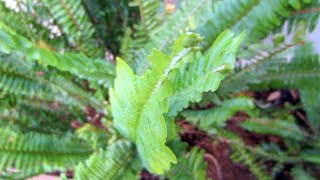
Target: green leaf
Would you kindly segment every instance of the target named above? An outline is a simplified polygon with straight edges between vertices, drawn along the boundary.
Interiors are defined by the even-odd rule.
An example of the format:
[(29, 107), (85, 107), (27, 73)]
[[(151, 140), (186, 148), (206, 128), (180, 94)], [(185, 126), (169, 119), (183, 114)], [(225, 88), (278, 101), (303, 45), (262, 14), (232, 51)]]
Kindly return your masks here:
[(205, 180), (206, 178), (206, 171), (207, 165), (204, 161), (204, 154), (205, 154), (204, 150), (200, 150), (196, 147), (189, 152), (187, 156), (188, 157), (182, 156), (178, 159), (178, 163), (172, 167), (168, 173), (166, 173), (167, 177), (171, 179), (172, 180), (200, 180)]
[(102, 59), (91, 59), (86, 56), (82, 54), (78, 54), (68, 53), (61, 54), (50, 50), (38, 47), (22, 36), (15, 33), (3, 24), (2, 24), (0, 20), (0, 52), (7, 53), (13, 51), (22, 53), (28, 61), (36, 61), (43, 66), (51, 66), (59, 70), (72, 73), (82, 79), (86, 79), (94, 85), (103, 85), (104, 87), (108, 87), (112, 86), (113, 79), (115, 74), (113, 65)]
[(315, 88), (309, 87), (308, 88), (304, 88), (300, 90), (300, 92), (301, 100), (303, 104), (306, 111), (308, 117), (308, 121), (310, 121), (310, 124), (312, 128), (314, 128), (316, 133), (317, 133), (320, 127), (320, 99), (319, 88)]
[(43, 172), (49, 172), (55, 170), (66, 170), (67, 167), (71, 167), (79, 162), (88, 158), (92, 151), (87, 145), (82, 143), (76, 139), (66, 138), (62, 138), (58, 136), (41, 134), (39, 133), (21, 133), (9, 128), (1, 128), (0, 131), (1, 138), (0, 141), (0, 171), (6, 169), (15, 168), (17, 171), (17, 173), (23, 172), (27, 174), (34, 172), (40, 173)]
[(123, 140), (119, 140), (106, 149), (108, 150), (102, 150), (98, 153), (93, 154), (85, 163), (78, 164), (75, 170), (75, 180), (90, 179), (106, 179), (110, 180), (117, 179), (121, 179), (126, 173), (126, 169), (132, 158), (133, 151), (131, 145), (128, 141)]
[(226, 121), (231, 118), (234, 114), (241, 110), (245, 111), (249, 111), (253, 110), (254, 106), (252, 99), (244, 97), (240, 97), (238, 98), (237, 98), (225, 101), (217, 107), (213, 107), (215, 108), (209, 110), (193, 111), (186, 111), (182, 112), (182, 115), (187, 118), (185, 119), (188, 121), (199, 126), (200, 128), (209, 132), (210, 133), (215, 133), (216, 129), (217, 128), (222, 127), (224, 126)]
[(279, 136), (284, 138), (288, 138), (293, 139), (299, 141), (304, 140), (305, 136), (304, 132), (293, 122), (284, 120), (279, 120), (259, 119), (251, 119), (242, 123), (241, 126), (250, 131), (251, 131), (263, 134), (269, 134)]
[(173, 46), (173, 53), (169, 56), (157, 50), (153, 50), (153, 54), (148, 57), (152, 68), (148, 70), (141, 76), (134, 75), (127, 63), (117, 57), (117, 76), (114, 88), (110, 90), (110, 99), (112, 107), (112, 113), (114, 117), (114, 125), (122, 134), (136, 144), (140, 156), (146, 168), (153, 173), (161, 174), (170, 168), (171, 162), (176, 163), (176, 158), (172, 151), (165, 145), (167, 134), (166, 124), (163, 114), (168, 111), (167, 98), (171, 95), (172, 91), (171, 82), (167, 81), (175, 74), (175, 70), (192, 60), (193, 54), (196, 49), (195, 47), (196, 43), (185, 43), (185, 40), (190, 38), (201, 39), (199, 36), (192, 33), (188, 33), (180, 37)]
[(201, 55), (197, 56), (195, 61), (189, 64), (187, 68), (179, 71), (179, 73), (172, 79), (173, 89), (173, 94), (169, 100), (169, 109), (168, 115), (172, 116), (175, 115), (184, 108), (188, 106), (189, 102), (197, 102), (201, 100), (203, 92), (211, 91), (215, 91), (220, 84), (221, 80), (223, 80), (230, 70), (234, 69), (234, 65), (236, 56), (236, 52), (239, 45), (244, 36), (244, 34), (234, 38), (232, 31), (226, 30), (218, 37), (207, 54), (203, 56)]

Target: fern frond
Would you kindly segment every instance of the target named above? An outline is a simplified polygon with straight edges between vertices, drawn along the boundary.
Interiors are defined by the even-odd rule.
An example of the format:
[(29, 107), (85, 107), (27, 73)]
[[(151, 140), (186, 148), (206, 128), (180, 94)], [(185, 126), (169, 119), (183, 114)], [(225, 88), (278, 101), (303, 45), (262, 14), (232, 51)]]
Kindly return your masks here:
[(320, 80), (320, 75), (319, 68), (320, 66), (319, 55), (314, 52), (311, 42), (302, 46), (296, 46), (295, 51), (294, 57), (290, 60), (282, 59), (274, 59), (261, 64), (256, 69), (265, 69), (266, 73), (259, 74), (257, 78), (259, 79), (260, 83), (252, 87), (253, 89), (257, 88), (261, 89), (266, 88), (297, 88), (303, 87), (320, 88), (319, 84), (313, 83)]
[(78, 164), (75, 170), (75, 180), (92, 179), (106, 179), (110, 180), (117, 179), (128, 179), (124, 175), (126, 174), (125, 171), (128, 171), (127, 168), (130, 163), (132, 158), (133, 152), (131, 145), (128, 141), (123, 140), (119, 140), (107, 148), (107, 150), (102, 150), (99, 152), (94, 154), (84, 163)]
[[(124, 59), (127, 59), (127, 63), (131, 64), (135, 61), (137, 57), (141, 56), (140, 52), (135, 52), (140, 49), (144, 49), (144, 48), (146, 44), (150, 40), (152, 31), (159, 25), (160, 21), (159, 14), (160, 2), (156, 0), (135, 0), (130, 3), (131, 6), (138, 6), (141, 20), (140, 23), (134, 26), (134, 31), (133, 35), (130, 29), (126, 29), (126, 35), (121, 45), (121, 52), (123, 56)], [(132, 36), (132, 38), (130, 37), (128, 36)]]
[(296, 166), (298, 167), (295, 167), (292, 169), (290, 174), (293, 175), (291, 176), (296, 178), (294, 179), (301, 180), (316, 180), (316, 178), (311, 175), (310, 172), (307, 172), (309, 171), (300, 166)]
[(251, 119), (242, 123), (241, 126), (250, 131), (257, 132), (263, 134), (270, 134), (279, 136), (285, 138), (293, 139), (299, 141), (304, 140), (305, 136), (305, 134), (294, 122), (282, 120), (278, 120), (258, 119)]
[(4, 24), (0, 24), (0, 51), (7, 54), (13, 51), (22, 53), (26, 59), (31, 61), (35, 61), (45, 66), (51, 66), (56, 68), (61, 71), (66, 71), (72, 73), (80, 78), (88, 80), (94, 84), (99, 84), (109, 88), (112, 85), (114, 77), (114, 66), (105, 61), (100, 59), (92, 60), (85, 56), (86, 55), (68, 53), (60, 54), (43, 48), (39, 48), (34, 45), (29, 41), (23, 37), (15, 33), (8, 28)]
[(319, 85), (314, 83), (320, 81), (320, 73), (319, 69), (320, 65), (319, 60), (319, 55), (312, 53), (311, 44), (307, 44), (302, 46), (296, 46), (295, 51), (302, 51), (299, 56), (297, 53), (292, 59), (288, 59), (283, 53), (288, 47), (292, 47), (294, 45), (288, 45), (275, 51), (252, 65), (247, 67), (244, 69), (231, 75), (231, 76), (221, 83), (221, 86), (217, 92), (218, 96), (224, 97), (230, 95), (230, 94), (247, 90), (258, 90), (274, 88), (274, 89), (289, 88), (294, 88), (298, 89), (301, 87), (305, 87), (318, 88)]
[[(90, 104), (96, 107), (101, 108), (100, 103), (80, 86), (65, 76), (53, 71), (50, 73), (46, 70), (31, 63), (26, 63), (23, 59), (23, 55), (15, 53), (8, 55), (0, 55), (0, 88), (2, 91), (20, 96), (33, 97), (37, 97), (46, 100), (56, 100), (65, 104), (75, 104), (75, 102), (82, 104)], [(37, 70), (43, 73), (43, 75), (37, 75)]]
[(66, 47), (67, 43), (59, 28), (55, 23), (55, 22), (50, 20), (50, 14), (48, 13), (46, 8), (42, 6), (40, 2), (28, 2), (28, 4), (23, 1), (15, 1), (19, 10), (6, 7), (7, 2), (1, 0), (0, 5), (0, 19), (8, 26), (13, 29), (18, 33), (29, 39), (33, 42), (39, 44), (46, 45), (53, 49), (60, 50)]
[[(235, 25), (259, 4), (260, 0), (244, 0), (240, 1), (236, 0), (231, 0), (233, 1), (220, 1), (215, 3), (212, 11), (210, 15), (210, 17), (205, 24), (199, 27), (198, 27), (196, 31), (206, 38), (204, 42), (203, 41), (203, 46), (208, 48), (210, 45), (218, 36), (224, 29), (228, 28), (230, 29)], [(245, 30), (244, 28), (242, 31)]]
[[(171, 95), (172, 88), (169, 80), (176, 72), (178, 68), (193, 60), (194, 53), (197, 49), (196, 46), (201, 39), (199, 35), (193, 33), (189, 33), (180, 37), (174, 44), (172, 54), (169, 56), (155, 49), (149, 59), (152, 69), (147, 71), (141, 76), (134, 75), (131, 69), (124, 61), (119, 58), (117, 68), (117, 76), (114, 88), (110, 90), (110, 98), (115, 127), (126, 137), (136, 144), (138, 149), (139, 154), (146, 168), (154, 173), (161, 174), (170, 167), (171, 162), (177, 162), (173, 153), (165, 144), (167, 132), (163, 115), (168, 110), (167, 103), (167, 98)], [(145, 93), (139, 93), (139, 96), (132, 96), (140, 91)]]
[(73, 0), (43, 0), (44, 5), (48, 8), (53, 17), (60, 26), (62, 30), (67, 36), (68, 39), (71, 44), (74, 44), (89, 56), (101, 57), (103, 52), (97, 45), (99, 43), (93, 39), (93, 37), (95, 30), (87, 15), (85, 10), (82, 5), (81, 1)]
[(4, 127), (9, 126), (22, 132), (36, 132), (44, 134), (51, 134), (64, 135), (72, 132), (70, 124), (72, 120), (76, 119), (80, 120), (85, 118), (84, 113), (78, 111), (81, 110), (60, 104), (59, 103), (59, 107), (52, 109), (52, 105), (46, 102), (40, 102), (36, 99), (29, 99), (27, 98), (23, 100), (19, 99), (17, 103), (12, 108), (8, 109), (4, 112), (0, 112), (0, 117), (1, 121), (0, 126)]
[(18, 95), (28, 95), (32, 97), (36, 94), (40, 96), (43, 96), (43, 91), (44, 93), (46, 87), (34, 78), (28, 77), (27, 75), (18, 73), (19, 72), (13, 72), (9, 70), (1, 68), (0, 69), (0, 87), (3, 91)]
[(186, 119), (188, 121), (194, 124), (198, 125), (198, 127), (210, 133), (215, 133), (215, 129), (224, 126), (226, 121), (230, 118), (237, 112), (241, 110), (248, 111), (253, 110), (254, 106), (251, 98), (240, 97), (222, 102), (219, 106), (209, 110), (191, 111), (192, 110), (187, 111), (183, 111), (182, 114)]
[[(286, 53), (293, 47), (295, 47), (295, 44), (289, 44), (279, 48), (269, 47), (260, 47), (259, 43), (258, 45), (253, 45), (253, 47), (249, 47), (248, 50), (242, 52), (242, 56), (246, 58), (250, 58), (252, 63), (246, 66), (245, 68), (231, 74), (222, 82), (220, 87), (216, 93), (220, 97), (224, 97), (229, 96), (234, 93), (245, 91), (250, 89), (252, 84), (258, 84), (262, 82), (258, 77), (262, 77), (268, 76), (267, 69), (273, 69), (268, 67), (268, 62), (270, 65), (270, 61), (274, 62), (273, 64), (277, 64), (283, 61), (284, 55)], [(265, 54), (259, 58), (252, 57), (250, 56), (254, 56), (261, 50), (269, 52), (266, 56)], [(274, 75), (274, 72), (269, 74)], [(278, 67), (283, 67), (282, 65)]]
[(76, 140), (60, 138), (55, 136), (50, 136), (41, 134), (33, 133), (22, 134), (14, 131), (8, 128), (1, 128), (0, 151), (1, 156), (0, 171), (6, 171), (13, 168), (17, 170), (18, 173), (21, 172), (29, 173), (34, 172), (49, 172), (56, 169), (63, 170), (67, 167), (72, 167), (77, 163), (87, 158), (93, 151), (84, 144)]
[(297, 1), (298, 2), (297, 6), (296, 11), (292, 12), (290, 16), (287, 18), (288, 26), (288, 33), (294, 32), (295, 31), (298, 24), (302, 22), (304, 22), (305, 23), (307, 28), (305, 29), (309, 32), (310, 32), (314, 31), (319, 21), (320, 14), (319, 11), (320, 5), (320, 1), (318, 0), (313, 0), (315, 1), (310, 1), (311, 3), (304, 5), (306, 6), (301, 7), (302, 5)]
[(256, 162), (256, 160), (254, 156), (244, 148), (240, 147), (238, 147), (235, 145), (232, 146), (232, 147), (234, 151), (233, 152), (231, 156), (231, 159), (235, 162), (243, 164), (249, 167), (250, 170), (253, 174), (258, 180), (268, 180), (270, 179), (262, 169), (261, 167), (263, 166), (261, 162)]
[(320, 73), (319, 68), (320, 67), (319, 58), (316, 54), (315, 56), (310, 56), (304, 61), (300, 61), (294, 58), (292, 62), (288, 62), (284, 60), (275, 59), (275, 61), (264, 64), (265, 70), (267, 70), (267, 74), (261, 74), (258, 77), (261, 83), (256, 86), (252, 86), (254, 90), (258, 88), (260, 89), (264, 89), (272, 87), (273, 88), (298, 88), (302, 86), (314, 87), (318, 87), (318, 84), (312, 83), (319, 81), (320, 77)]
[(212, 2), (204, 0), (199, 1), (187, 0), (182, 2), (181, 8), (176, 12), (167, 18), (156, 28), (150, 33), (150, 38), (148, 43), (144, 44), (143, 48), (138, 49), (134, 52), (135, 56), (130, 62), (129, 65), (134, 69), (137, 74), (141, 74), (150, 66), (146, 57), (151, 53), (153, 48), (156, 48), (167, 51), (171, 44), (172, 40), (178, 38), (181, 34), (189, 31), (195, 27), (192, 28), (190, 27), (195, 25), (191, 23), (193, 19), (199, 19), (207, 14), (207, 9), (211, 6)]
[(306, 110), (309, 122), (311, 123), (309, 124), (311, 128), (315, 129), (315, 133), (317, 133), (320, 127), (320, 97), (319, 93), (320, 89), (318, 87), (318, 89), (310, 87), (311, 88), (301, 88), (299, 92), (300, 92), (300, 97), (303, 104), (305, 110)]
[[(246, 41), (251, 42), (261, 39), (265, 37), (277, 27), (283, 24), (286, 17), (288, 17), (293, 10), (291, 3), (291, 1), (281, 0), (233, 0), (231, 1), (221, 1), (216, 3), (212, 12), (211, 17), (203, 26), (199, 27), (197, 31), (207, 39), (203, 44), (206, 50), (210, 45), (216, 38), (224, 29), (228, 28), (232, 30), (236, 33), (239, 33), (246, 30), (249, 35), (246, 39)], [(302, 0), (298, 0), (298, 3), (306, 4), (308, 3)]]
[(218, 88), (221, 80), (223, 80), (228, 71), (233, 69), (234, 67), (236, 52), (241, 40), (242, 40), (244, 34), (234, 38), (232, 33), (229, 31), (225, 31), (220, 35), (212, 46), (209, 52), (203, 56), (198, 56), (195, 61), (188, 65), (188, 67), (180, 70), (177, 76), (172, 79), (172, 83), (174, 88), (173, 95), (169, 99), (169, 110), (168, 115), (175, 115), (184, 108), (188, 106), (189, 102), (200, 102), (203, 92), (214, 91)]
[(263, 166), (262, 162), (258, 162), (256, 158), (252, 152), (247, 149), (250, 146), (246, 146), (242, 141), (239, 136), (231, 132), (221, 129), (219, 129), (218, 134), (220, 136), (224, 138), (227, 138), (232, 143), (231, 145), (233, 152), (231, 156), (231, 158), (234, 162), (241, 163), (249, 167), (250, 170), (257, 179), (262, 180), (267, 180), (271, 178), (267, 175), (267, 174), (263, 168)]
[(166, 173), (166, 176), (172, 180), (195, 180), (193, 179), (201, 180), (205, 180), (206, 178), (206, 171), (207, 165), (204, 161), (204, 154), (205, 154), (204, 150), (200, 150), (196, 147), (195, 147), (188, 153), (186, 157), (182, 157), (178, 159), (178, 163), (172, 166), (172, 167), (169, 172)]

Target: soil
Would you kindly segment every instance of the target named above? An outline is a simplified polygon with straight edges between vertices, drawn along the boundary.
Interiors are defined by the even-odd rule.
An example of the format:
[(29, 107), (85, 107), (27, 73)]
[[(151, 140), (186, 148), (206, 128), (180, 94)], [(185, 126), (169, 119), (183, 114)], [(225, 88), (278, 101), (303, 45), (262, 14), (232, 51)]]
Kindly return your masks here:
[[(247, 166), (240, 164), (234, 163), (230, 158), (232, 151), (231, 147), (228, 141), (211, 136), (202, 131), (198, 130), (195, 126), (190, 124), (183, 120), (179, 120), (178, 123), (182, 129), (180, 133), (181, 140), (187, 142), (190, 148), (197, 146), (205, 150), (205, 160), (208, 164), (207, 171), (207, 176), (215, 180), (237, 180), (242, 179), (249, 180), (254, 179), (254, 177)], [(280, 137), (249, 132), (241, 127), (240, 123), (246, 120), (248, 117), (244, 112), (239, 112), (227, 122), (225, 129), (238, 135), (246, 145), (254, 147), (264, 142), (272, 142), (278, 144), (281, 148), (285, 148), (284, 142)], [(250, 95), (256, 100), (265, 103), (269, 103), (274, 106), (283, 107), (285, 103), (297, 104), (299, 101), (299, 94), (293, 90), (283, 90), (279, 91), (269, 91), (254, 93)], [(276, 179), (293, 179), (290, 176), (290, 165), (287, 165), (276, 177)], [(300, 110), (287, 113), (291, 113), (301, 122), (305, 116), (304, 112)], [(270, 172), (274, 164), (274, 162), (265, 162)]]

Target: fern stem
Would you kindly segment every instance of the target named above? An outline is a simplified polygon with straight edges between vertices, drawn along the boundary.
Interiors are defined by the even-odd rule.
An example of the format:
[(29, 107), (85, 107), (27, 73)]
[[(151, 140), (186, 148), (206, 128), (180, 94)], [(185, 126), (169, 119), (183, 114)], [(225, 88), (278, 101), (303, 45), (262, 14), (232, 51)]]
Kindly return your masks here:
[(297, 45), (299, 44), (289, 44), (285, 46), (284, 47), (277, 50), (271, 53), (267, 56), (264, 57), (260, 60), (259, 60), (255, 63), (250, 66), (248, 66), (237, 73), (233, 76), (229, 78), (222, 82), (225, 84), (226, 84), (233, 80), (238, 78), (244, 75), (248, 72), (249, 72), (253, 69), (258, 65), (268, 60), (269, 60), (278, 54), (284, 51)]
[(162, 77), (157, 83), (154, 90), (153, 89), (152, 95), (160, 88), (167, 78), (170, 73), (173, 69), (174, 67), (179, 61), (180, 60), (185, 56), (191, 52), (193, 48), (187, 48), (183, 50), (178, 54), (178, 55), (172, 58), (172, 60), (169, 65), (167, 69), (166, 68), (162, 76), (160, 77)]
[(77, 22), (75, 18), (68, 7), (67, 6), (64, 0), (60, 0), (60, 1), (67, 13), (71, 19), (73, 23), (76, 27), (79, 32), (81, 32), (81, 30), (80, 26)]
[(320, 8), (312, 8), (310, 9), (305, 9), (297, 11), (294, 11), (292, 14), (293, 16), (298, 15), (312, 13), (316, 13), (320, 12)]

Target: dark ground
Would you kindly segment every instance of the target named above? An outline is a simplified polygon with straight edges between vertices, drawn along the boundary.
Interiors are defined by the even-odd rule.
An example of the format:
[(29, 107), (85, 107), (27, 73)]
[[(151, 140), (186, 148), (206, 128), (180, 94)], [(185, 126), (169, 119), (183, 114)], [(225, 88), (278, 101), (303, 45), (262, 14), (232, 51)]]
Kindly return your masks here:
[[(177, 122), (181, 128), (180, 134), (181, 140), (187, 143), (190, 148), (197, 146), (205, 150), (205, 161), (208, 163), (207, 172), (208, 177), (214, 180), (251, 180), (255, 179), (247, 166), (233, 162), (230, 157), (232, 151), (230, 142), (226, 139), (210, 136), (203, 131), (201, 131), (195, 126), (183, 120)], [(269, 135), (264, 135), (250, 132), (244, 129), (240, 125), (240, 123), (246, 120), (248, 116), (244, 112), (239, 112), (227, 122), (226, 129), (238, 135), (246, 145), (254, 147), (264, 142), (272, 142), (277, 144), (281, 147), (283, 143), (282, 139), (278, 137)], [(284, 90), (282, 91), (273, 91), (254, 93), (249, 92), (246, 95), (252, 96), (255, 100), (281, 109), (286, 103), (295, 104), (299, 103), (299, 95), (297, 91), (291, 90)], [(290, 165), (285, 165), (281, 172), (277, 174), (276, 179), (287, 180), (293, 179), (290, 175)], [(306, 117), (304, 112), (300, 109), (292, 111), (288, 111), (288, 113), (293, 114), (296, 118), (299, 125), (304, 126), (303, 122)], [(141, 180), (155, 180), (160, 178), (152, 175), (145, 171), (144, 170), (141, 174)], [(265, 162), (265, 164), (270, 171), (275, 163), (272, 162)]]

